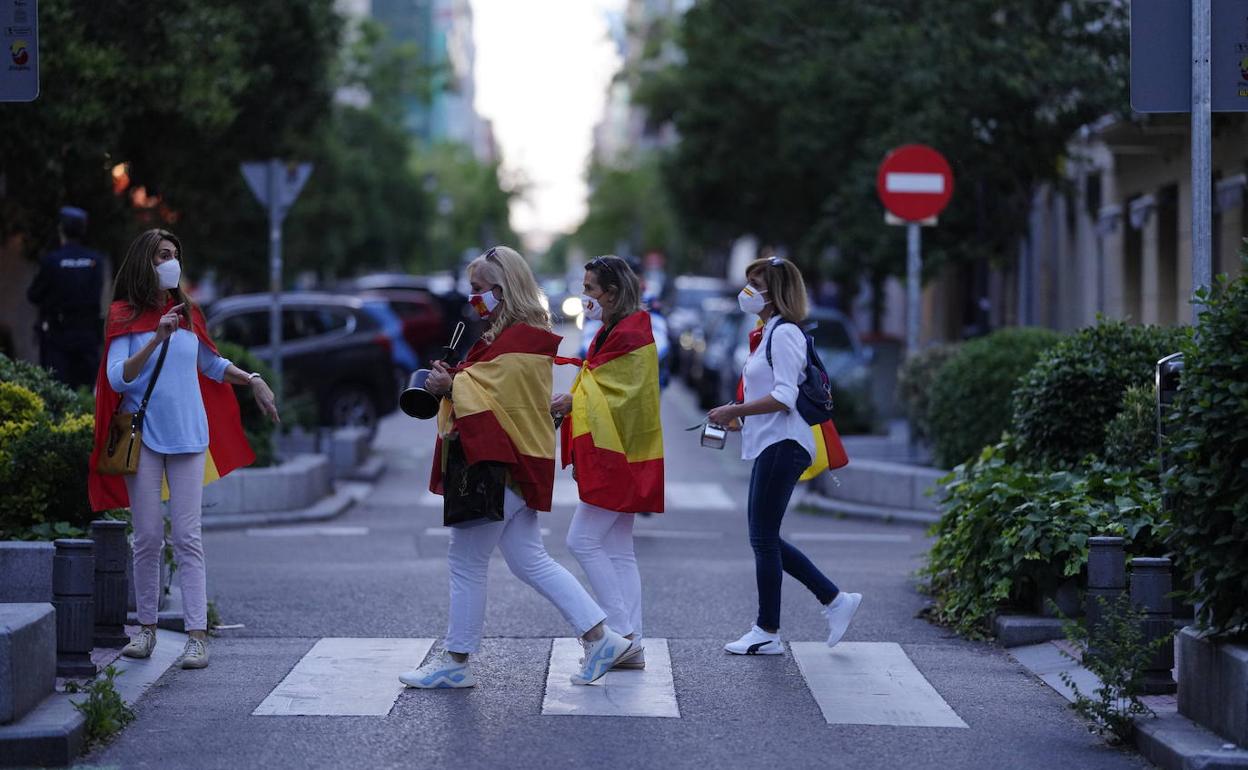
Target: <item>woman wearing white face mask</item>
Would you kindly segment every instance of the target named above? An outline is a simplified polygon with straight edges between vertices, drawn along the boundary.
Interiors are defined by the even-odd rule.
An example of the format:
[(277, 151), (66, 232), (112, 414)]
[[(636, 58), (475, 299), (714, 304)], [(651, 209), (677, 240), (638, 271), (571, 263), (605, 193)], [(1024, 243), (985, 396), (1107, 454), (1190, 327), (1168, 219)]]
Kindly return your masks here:
[(598, 602), (608, 614), (608, 624), (635, 642), (633, 650), (616, 664), (616, 668), (644, 669), (642, 642), (641, 583), (633, 545), (634, 513), (662, 513), (664, 501), (663, 448), (659, 408), (659, 376), (657, 351), (648, 313), (640, 307), (640, 283), (626, 261), (616, 256), (602, 256), (586, 264), (582, 301), (587, 319), (602, 320), (602, 328), (595, 335), (570, 394), (562, 394), (552, 399), (551, 415), (562, 419), (563, 465), (573, 464), (580, 499), (565, 541), (588, 578)]
[[(93, 510), (130, 506), (134, 533), (134, 580), (140, 631), (122, 651), (127, 657), (149, 658), (155, 646), (160, 564), (164, 542), (164, 522), (161, 509), (162, 482), (168, 480), (173, 542), (184, 603), (185, 625), (190, 638), (177, 664), (183, 668), (202, 668), (208, 665), (206, 576), (201, 534), (201, 505), (206, 466), (216, 478), (255, 460), (244, 436), (232, 385), (248, 385), (263, 412), (277, 422), (273, 393), (257, 374), (248, 374), (217, 354), (200, 313), (180, 287), (182, 247), (175, 235), (159, 228), (142, 233), (131, 245), (116, 278), (105, 334), (106, 340), (96, 389), (96, 444), (89, 469), (89, 488)], [(137, 471), (129, 476), (105, 476), (97, 472), (97, 462), (107, 440), (109, 423), (116, 410), (133, 413), (145, 409)]]
[(790, 261), (772, 257), (751, 262), (746, 271), (747, 285), (737, 297), (744, 313), (757, 314), (765, 324), (751, 338), (751, 353), (743, 370), (744, 403), (723, 405), (708, 412), (708, 421), (742, 432), (742, 459), (754, 460), (748, 499), (749, 537), (755, 556), (759, 609), (755, 625), (741, 638), (724, 646), (732, 654), (783, 654), (783, 645), (779, 636), (781, 585), (785, 571), (797, 579), (824, 605), (823, 613), (829, 625), (828, 646), (834, 646), (844, 635), (862, 599), (860, 594), (842, 592), (797, 548), (780, 538), (781, 522), (798, 479), (816, 456), (816, 447), (811, 428), (795, 408), (799, 386), (805, 377), (807, 350), (806, 338), (799, 325), (807, 316), (807, 296), (801, 273)]

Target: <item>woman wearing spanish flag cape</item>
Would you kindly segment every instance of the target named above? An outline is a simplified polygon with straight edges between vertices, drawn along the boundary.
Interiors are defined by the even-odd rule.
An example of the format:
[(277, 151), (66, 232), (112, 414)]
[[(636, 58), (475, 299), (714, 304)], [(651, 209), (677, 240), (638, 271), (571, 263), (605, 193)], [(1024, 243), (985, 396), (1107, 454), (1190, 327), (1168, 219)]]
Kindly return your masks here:
[[(95, 444), (89, 468), (89, 495), (93, 510), (130, 507), (134, 534), (134, 583), (140, 629), (121, 653), (131, 658), (149, 658), (155, 646), (164, 521), (161, 509), (162, 488), (167, 481), (173, 542), (184, 603), (184, 619), (189, 638), (176, 666), (201, 669), (208, 665), (205, 563), (201, 535), (202, 485), (255, 460), (245, 438), (232, 385), (249, 385), (262, 411), (277, 422), (272, 390), (255, 374), (248, 374), (220, 356), (207, 332), (202, 315), (179, 287), (184, 255), (180, 241), (168, 231), (153, 228), (134, 239), (116, 277), (106, 328), (104, 348), (96, 385)], [(154, 375), (160, 356), (152, 354), (168, 345), (147, 406), (137, 470), (131, 475), (101, 475), (97, 468), (115, 411), (136, 412)]]
[(525, 259), (513, 249), (497, 245), (470, 263), (466, 271), (473, 291), (468, 303), (490, 324), (486, 332), (469, 353), (465, 362), (453, 370), (436, 361), (424, 387), (431, 393), (444, 397), (439, 418), (439, 434), (430, 487), (434, 493), (442, 494), (442, 439), (455, 433), (468, 463), (493, 462), (504, 464), (508, 479), (504, 495), (503, 520), (452, 528), (448, 553), (450, 580), (450, 612), (443, 652), (416, 670), (399, 675), (407, 686), (428, 689), (472, 687), (476, 681), (468, 658), (479, 651), (484, 619), (488, 568), (491, 554), (497, 546), (513, 573), (552, 603), (576, 631), (586, 649), (581, 670), (570, 678), (575, 685), (595, 682), (631, 650), (633, 644), (606, 624), (607, 616), (580, 583), (548, 554), (543, 543), (536, 511), (550, 511), (554, 479), (554, 435), (550, 415), (553, 364), (561, 338), (550, 332), (550, 316), (541, 304), (542, 294)]
[(640, 308), (640, 282), (626, 261), (616, 256), (602, 256), (586, 264), (583, 301), (587, 319), (604, 321), (601, 330), (595, 335), (570, 393), (555, 398), (551, 412), (562, 421), (563, 465), (573, 464), (580, 500), (567, 535), (567, 546), (581, 565), (600, 604), (607, 611), (609, 625), (634, 641), (633, 651), (615, 667), (643, 669), (641, 583), (633, 545), (634, 513), (663, 512), (664, 496), (663, 438), (660, 419), (658, 358), (648, 313)]

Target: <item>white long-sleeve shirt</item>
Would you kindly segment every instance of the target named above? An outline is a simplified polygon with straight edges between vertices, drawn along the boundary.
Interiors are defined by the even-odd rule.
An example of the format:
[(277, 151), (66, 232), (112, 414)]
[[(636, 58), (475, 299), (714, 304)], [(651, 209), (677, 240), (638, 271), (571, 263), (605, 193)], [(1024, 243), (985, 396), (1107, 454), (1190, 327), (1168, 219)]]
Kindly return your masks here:
[[(761, 342), (747, 360), (744, 369), (744, 400), (749, 403), (769, 394), (789, 410), (745, 417), (742, 427), (742, 459), (755, 460), (768, 446), (790, 438), (805, 448), (813, 459), (816, 450), (812, 430), (795, 408), (799, 385), (804, 381), (807, 350), (805, 336), (798, 326), (791, 323), (778, 324), (779, 316), (774, 316), (765, 325)], [(771, 343), (772, 365), (768, 364), (766, 353), (769, 338), (774, 337)]]
[[(218, 382), (223, 381), (229, 361), (215, 354), (201, 342), (193, 331), (181, 328), (171, 335), (169, 349), (149, 402), (143, 426), (142, 443), (153, 451), (165, 454), (199, 453), (206, 450), (209, 443), (209, 429), (198, 378), (200, 372)], [(155, 336), (154, 332), (126, 334), (111, 341), (106, 372), (111, 386), (122, 398), (121, 411), (136, 412), (159, 359), (160, 348), (158, 344), (136, 378), (129, 382), (124, 381), (124, 362)]]

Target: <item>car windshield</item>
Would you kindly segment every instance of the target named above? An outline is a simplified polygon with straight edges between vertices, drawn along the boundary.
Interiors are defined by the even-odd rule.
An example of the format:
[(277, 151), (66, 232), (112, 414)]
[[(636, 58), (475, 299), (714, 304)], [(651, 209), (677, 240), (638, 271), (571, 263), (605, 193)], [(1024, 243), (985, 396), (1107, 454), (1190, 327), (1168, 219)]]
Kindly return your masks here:
[(853, 351), (853, 344), (846, 326), (838, 320), (828, 319), (817, 322), (818, 324), (811, 332), (816, 348)]

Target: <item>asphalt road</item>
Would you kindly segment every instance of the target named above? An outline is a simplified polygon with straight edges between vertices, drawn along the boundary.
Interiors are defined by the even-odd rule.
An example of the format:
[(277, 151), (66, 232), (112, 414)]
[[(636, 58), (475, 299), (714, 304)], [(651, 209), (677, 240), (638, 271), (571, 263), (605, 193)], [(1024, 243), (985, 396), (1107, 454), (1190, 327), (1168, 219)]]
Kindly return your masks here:
[[(911, 578), (929, 541), (916, 527), (848, 521), (791, 510), (784, 529), (843, 588), (865, 594), (863, 606), (845, 641), (899, 644), (912, 666), (967, 727), (920, 727), (891, 724), (829, 724), (816, 699), (816, 689), (791, 653), (776, 657), (730, 657), (721, 648), (749, 628), (755, 613), (753, 563), (745, 532), (743, 501), (750, 467), (739, 460), (735, 441), (723, 452), (699, 448), (687, 427), (700, 420), (690, 395), (674, 385), (664, 394), (667, 476), (680, 500), (668, 513), (639, 521), (637, 529), (668, 534), (637, 537), (637, 553), (642, 572), (647, 638), (667, 638), (679, 718), (555, 715), (542, 713), (553, 638), (572, 635), (555, 609), (509, 574), (500, 556), (491, 565), (485, 643), (476, 663), (479, 686), (465, 691), (401, 691), (386, 714), (369, 716), (252, 716), (258, 707), (322, 637), (439, 638), (447, 617), (446, 536), (440, 529), (440, 511), (425, 499), (434, 427), (399, 416), (386, 420), (375, 448), (388, 459), (388, 470), (364, 501), (324, 529), (300, 527), (274, 534), (242, 530), (207, 534), (209, 588), (226, 622), (245, 624), (211, 641), (212, 665), (204, 671), (169, 671), (138, 704), (138, 718), (118, 739), (84, 758), (81, 765), (135, 768), (561, 768), (565, 767), (818, 768), (1148, 768), (1140, 757), (1107, 747), (1087, 730), (1063, 700), (992, 644), (967, 642), (914, 616), (924, 603)], [(817, 641), (827, 633), (818, 605), (797, 582), (786, 578), (782, 634), (788, 641)], [(567, 504), (541, 516), (550, 553), (582, 577), (563, 542), (572, 510)], [(573, 373), (561, 370), (557, 382), (566, 385)]]

